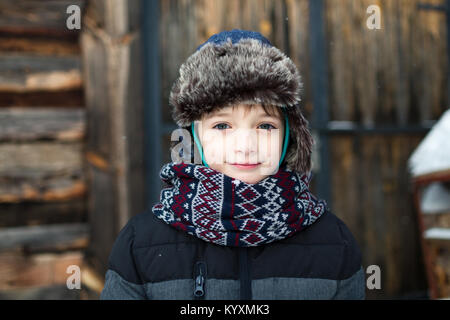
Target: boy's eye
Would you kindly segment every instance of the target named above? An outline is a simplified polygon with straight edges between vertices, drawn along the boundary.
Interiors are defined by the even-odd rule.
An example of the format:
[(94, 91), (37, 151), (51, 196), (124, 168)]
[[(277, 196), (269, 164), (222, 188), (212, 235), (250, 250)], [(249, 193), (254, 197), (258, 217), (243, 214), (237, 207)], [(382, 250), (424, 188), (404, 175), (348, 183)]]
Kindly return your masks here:
[(262, 129), (270, 130), (272, 129), (276, 129), (274, 126), (268, 123), (263, 123), (265, 124), (261, 124), (260, 127), (264, 127)]
[(216, 125), (212, 128), (216, 128), (220, 130), (227, 129), (222, 126), (227, 126), (229, 125), (224, 123), (220, 123)]
[[(264, 123), (259, 126), (262, 129), (268, 130), (275, 129), (277, 128), (268, 123)], [(228, 124), (224, 123), (220, 123), (213, 126), (213, 128), (221, 130), (227, 129)]]

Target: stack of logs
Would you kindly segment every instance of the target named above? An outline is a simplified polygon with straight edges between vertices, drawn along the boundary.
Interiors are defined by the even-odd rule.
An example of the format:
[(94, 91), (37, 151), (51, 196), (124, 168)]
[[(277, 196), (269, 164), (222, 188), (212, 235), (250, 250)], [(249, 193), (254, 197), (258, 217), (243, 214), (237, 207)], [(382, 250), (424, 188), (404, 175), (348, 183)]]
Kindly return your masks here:
[(83, 253), (88, 244), (89, 234), (87, 219), (86, 180), (83, 162), (83, 151), (85, 143), (85, 114), (81, 68), (81, 54), (79, 46), (79, 30), (66, 29), (67, 7), (75, 4), (82, 9), (86, 1), (17, 1), (3, 0), (0, 4), (0, 298), (67, 298), (72, 299), (83, 298), (83, 290), (69, 290), (65, 283), (71, 274), (67, 273), (69, 266), (76, 265), (83, 269)]

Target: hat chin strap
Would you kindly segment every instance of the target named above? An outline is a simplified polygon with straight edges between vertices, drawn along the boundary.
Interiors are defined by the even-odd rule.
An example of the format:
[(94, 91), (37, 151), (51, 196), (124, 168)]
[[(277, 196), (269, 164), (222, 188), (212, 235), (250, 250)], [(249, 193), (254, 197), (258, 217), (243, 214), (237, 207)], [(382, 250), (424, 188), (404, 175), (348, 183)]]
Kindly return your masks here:
[[(285, 117), (285, 133), (282, 153), (278, 167), (279, 166), (280, 166), (285, 157), (289, 140), (289, 130), (290, 132), (288, 117), (286, 113), (283, 108), (283, 112)], [(191, 124), (191, 130), (196, 144), (198, 149), (201, 156), (202, 162), (205, 166), (209, 168), (209, 166), (204, 158), (202, 147), (196, 134), (194, 128), (194, 120)]]
[(204, 166), (209, 167), (209, 166), (204, 158), (202, 147), (198, 139), (194, 129), (194, 120), (191, 124), (191, 129), (194, 139), (195, 142), (200, 153), (202, 161), (204, 165)]

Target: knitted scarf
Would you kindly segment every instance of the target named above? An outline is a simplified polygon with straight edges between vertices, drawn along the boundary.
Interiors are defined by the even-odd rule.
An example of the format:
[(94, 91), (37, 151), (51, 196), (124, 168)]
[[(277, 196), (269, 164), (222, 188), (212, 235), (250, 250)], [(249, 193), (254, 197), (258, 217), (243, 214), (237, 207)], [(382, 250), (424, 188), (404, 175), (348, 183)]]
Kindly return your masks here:
[(276, 174), (268, 176), (256, 184), (249, 184), (202, 165), (197, 164), (173, 163), (168, 163), (160, 170), (160, 178), (170, 186), (161, 190), (160, 201), (152, 207), (153, 213), (169, 225), (206, 241), (220, 245), (240, 247), (256, 246), (287, 238), (302, 230), (313, 223), (327, 210), (325, 201), (316, 199), (309, 191), (310, 176), (292, 171), (284, 166), (278, 168)]

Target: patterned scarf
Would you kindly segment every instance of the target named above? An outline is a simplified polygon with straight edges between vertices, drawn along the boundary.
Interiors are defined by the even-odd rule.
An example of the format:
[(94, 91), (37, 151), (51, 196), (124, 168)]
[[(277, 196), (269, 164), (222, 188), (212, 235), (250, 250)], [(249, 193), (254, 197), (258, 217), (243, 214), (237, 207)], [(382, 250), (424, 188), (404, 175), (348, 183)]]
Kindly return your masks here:
[(165, 222), (175, 228), (209, 242), (224, 246), (244, 247), (251, 246), (256, 246), (287, 238), (315, 222), (327, 209), (326, 202), (315, 198), (308, 189), (311, 176), (301, 175), (283, 166), (279, 168), (276, 174), (268, 176), (256, 184), (248, 184), (238, 179), (235, 179), (213, 169), (198, 164), (168, 163), (161, 169), (160, 178), (170, 186), (161, 190), (160, 201), (152, 207), (153, 213)]

